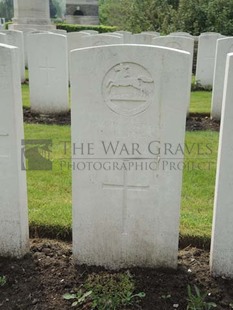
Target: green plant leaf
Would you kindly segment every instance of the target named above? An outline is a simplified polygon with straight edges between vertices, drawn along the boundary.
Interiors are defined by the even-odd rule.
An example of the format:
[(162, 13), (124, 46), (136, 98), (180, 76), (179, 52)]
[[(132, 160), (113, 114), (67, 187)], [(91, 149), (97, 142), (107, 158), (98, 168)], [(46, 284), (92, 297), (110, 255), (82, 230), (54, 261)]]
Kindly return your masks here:
[(64, 294), (63, 297), (65, 300), (71, 300), (76, 298), (76, 294), (72, 294), (66, 293), (68, 294)]
[(78, 302), (76, 301), (72, 303), (71, 307), (74, 307), (78, 305)]
[(92, 291), (89, 291), (85, 293), (78, 299), (78, 303), (83, 303), (86, 299), (86, 298), (92, 294)]

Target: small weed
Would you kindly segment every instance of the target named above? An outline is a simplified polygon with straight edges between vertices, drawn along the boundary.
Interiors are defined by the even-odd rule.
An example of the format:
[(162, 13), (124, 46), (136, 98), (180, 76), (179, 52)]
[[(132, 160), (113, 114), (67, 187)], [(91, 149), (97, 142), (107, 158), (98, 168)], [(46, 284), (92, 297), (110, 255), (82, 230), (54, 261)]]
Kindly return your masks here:
[(83, 285), (79, 287), (78, 292), (74, 294), (65, 294), (63, 297), (65, 300), (73, 300), (72, 307), (80, 306), (84, 306), (85, 309), (112, 310), (122, 309), (122, 307), (128, 306), (137, 303), (139, 299), (145, 297), (145, 293), (134, 294), (135, 286), (131, 276), (125, 273), (110, 274), (103, 272), (99, 274), (93, 273), (87, 277), (87, 279)]
[(201, 81), (196, 81), (192, 83), (191, 89), (193, 92), (198, 91), (206, 91), (211, 92), (212, 90), (212, 86), (210, 85), (203, 86), (200, 82)]
[(0, 276), (0, 287), (2, 287), (6, 284), (7, 280), (6, 282), (6, 277), (4, 276)]
[(187, 310), (210, 310), (217, 307), (217, 306), (215, 303), (211, 302), (206, 302), (205, 300), (208, 294), (206, 293), (201, 293), (199, 289), (195, 284), (194, 287), (194, 291), (195, 291), (194, 295), (190, 286), (188, 286), (188, 303)]

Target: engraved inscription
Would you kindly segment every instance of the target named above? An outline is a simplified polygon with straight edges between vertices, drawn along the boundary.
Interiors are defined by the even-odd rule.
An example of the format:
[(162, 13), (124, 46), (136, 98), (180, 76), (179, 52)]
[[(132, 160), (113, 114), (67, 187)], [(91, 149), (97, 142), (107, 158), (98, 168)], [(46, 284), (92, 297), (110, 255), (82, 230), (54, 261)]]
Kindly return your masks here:
[(129, 191), (148, 191), (150, 187), (149, 186), (131, 185), (128, 184), (128, 180), (127, 171), (124, 170), (124, 179), (123, 184), (103, 184), (103, 189), (116, 190), (122, 190), (123, 192), (123, 200), (122, 219), (122, 234), (127, 234), (127, 228), (126, 226), (128, 214), (127, 213), (128, 192)]
[(46, 75), (46, 84), (49, 88), (50, 85), (50, 82), (53, 77), (54, 76), (52, 76), (55, 70), (55, 67), (53, 67), (50, 65), (48, 57), (46, 59), (45, 65), (42, 65), (38, 68), (40, 68), (40, 70), (44, 71)]
[(139, 65), (134, 63), (120, 63), (115, 66), (109, 70), (105, 77), (103, 81), (102, 90), (104, 99), (107, 105), (111, 110), (120, 115), (129, 116), (133, 116), (141, 113), (145, 111), (150, 105), (153, 99), (154, 91), (154, 81), (149, 73), (146, 69)]

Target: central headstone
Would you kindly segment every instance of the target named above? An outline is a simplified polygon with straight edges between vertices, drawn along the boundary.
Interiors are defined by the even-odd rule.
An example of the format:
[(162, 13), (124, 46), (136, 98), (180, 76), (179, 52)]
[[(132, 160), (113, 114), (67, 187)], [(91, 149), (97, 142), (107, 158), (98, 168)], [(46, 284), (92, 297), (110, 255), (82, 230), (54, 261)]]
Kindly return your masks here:
[[(174, 146), (183, 145), (184, 141), (186, 112), (190, 89), (189, 80), (190, 55), (186, 52), (163, 48), (143, 45), (113, 45), (81, 49), (71, 52), (72, 127), (73, 159), (73, 250), (75, 262), (79, 264), (98, 265), (114, 269), (132, 266), (177, 268), (180, 204), (182, 176), (182, 154), (177, 154), (181, 163), (179, 170), (172, 167), (177, 164), (176, 155), (170, 163), (171, 154), (164, 154), (162, 147), (166, 142)], [(157, 152), (161, 145), (161, 154)]]
[(56, 28), (55, 26), (51, 24), (50, 15), (49, 4), (49, 0), (14, 0), (14, 11), (13, 26), (12, 24), (10, 28), (16, 30), (21, 30), (24, 28), (34, 28), (38, 30), (51, 30)]

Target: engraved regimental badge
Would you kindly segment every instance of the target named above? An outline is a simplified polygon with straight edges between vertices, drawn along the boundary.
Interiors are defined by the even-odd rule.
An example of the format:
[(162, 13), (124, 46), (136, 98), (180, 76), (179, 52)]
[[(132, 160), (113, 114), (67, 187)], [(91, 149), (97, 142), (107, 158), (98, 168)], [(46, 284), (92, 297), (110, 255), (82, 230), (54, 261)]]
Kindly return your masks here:
[(145, 111), (150, 105), (153, 99), (154, 95), (154, 81), (149, 72), (145, 68), (138, 64), (125, 62), (118, 64), (109, 70), (105, 77), (103, 81), (102, 89), (103, 95), (105, 102), (110, 109), (114, 112), (120, 115), (127, 116), (133, 116), (141, 113)]

